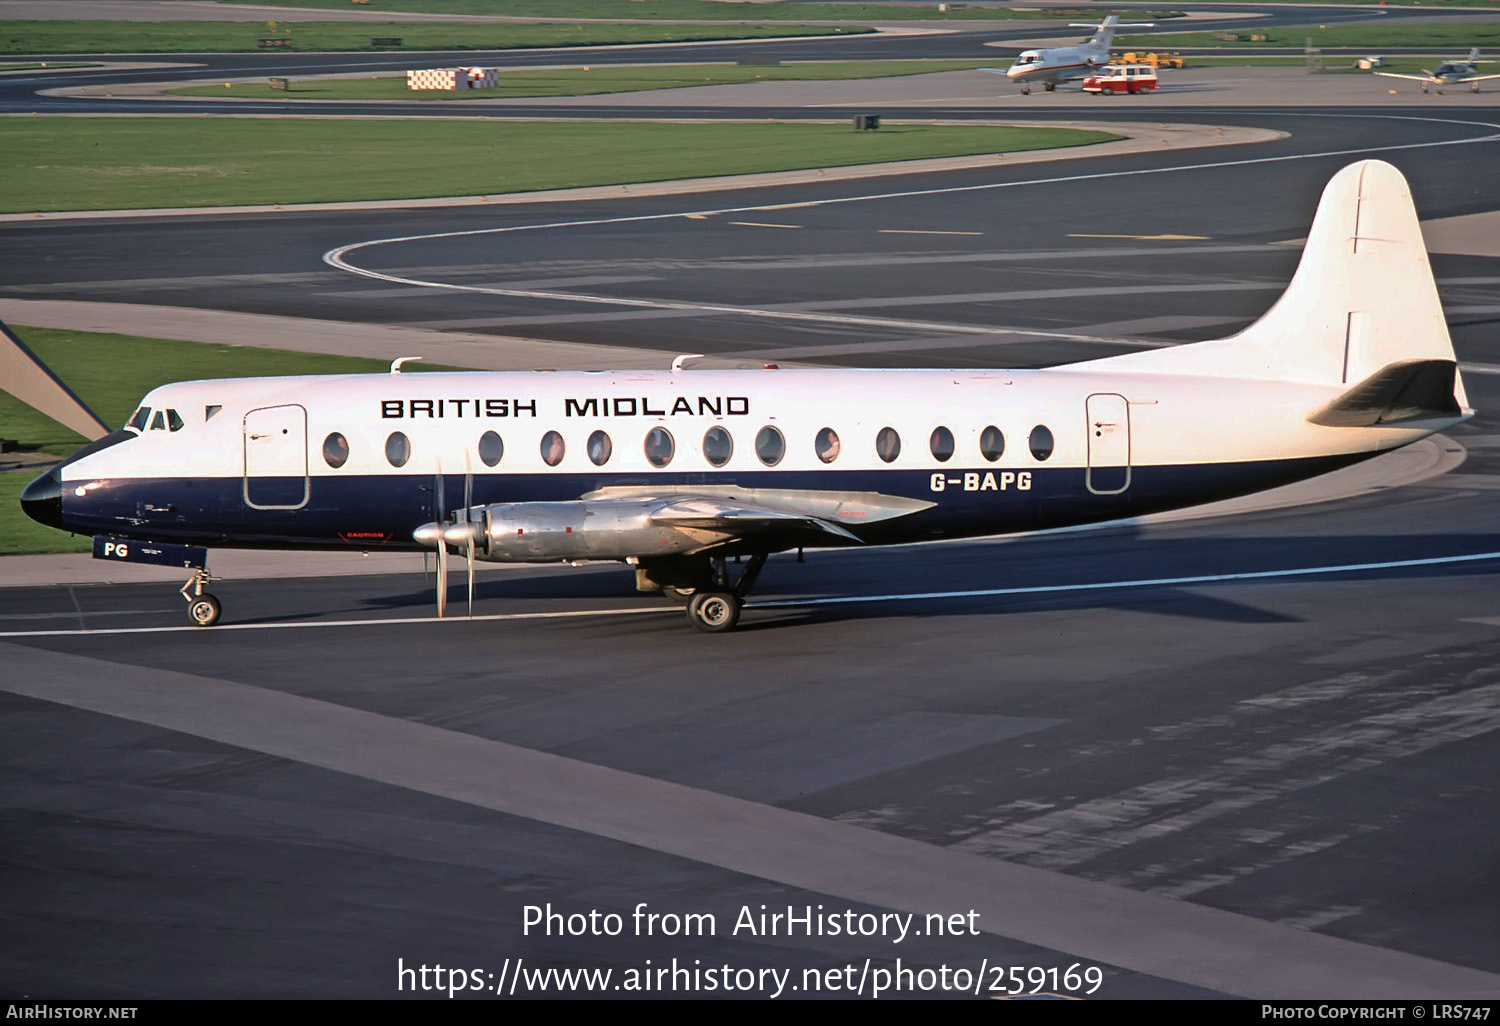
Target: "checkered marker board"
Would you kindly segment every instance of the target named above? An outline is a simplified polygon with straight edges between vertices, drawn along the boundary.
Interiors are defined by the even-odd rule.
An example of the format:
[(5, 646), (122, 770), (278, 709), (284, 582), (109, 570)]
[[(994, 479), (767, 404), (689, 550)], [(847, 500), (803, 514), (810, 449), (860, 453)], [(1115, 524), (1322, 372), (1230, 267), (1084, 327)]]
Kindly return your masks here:
[(467, 88), (467, 77), (461, 69), (451, 68), (441, 68), (439, 69), (409, 70), (407, 74), (407, 89), (412, 90), (455, 90), (459, 88)]
[(494, 88), (497, 84), (497, 68), (461, 67), (435, 69), (411, 70), (407, 71), (407, 89), (412, 90), (452, 90)]

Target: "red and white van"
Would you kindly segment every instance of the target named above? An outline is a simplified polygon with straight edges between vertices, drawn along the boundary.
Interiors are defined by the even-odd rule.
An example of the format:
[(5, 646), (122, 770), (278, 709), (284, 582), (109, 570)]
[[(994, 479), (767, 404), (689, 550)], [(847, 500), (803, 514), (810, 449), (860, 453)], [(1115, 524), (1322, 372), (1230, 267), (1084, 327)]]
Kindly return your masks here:
[(1086, 78), (1082, 86), (1083, 91), (1097, 94), (1122, 93), (1136, 93), (1154, 90), (1158, 85), (1158, 78), (1155, 68), (1145, 64), (1105, 65), (1094, 74)]

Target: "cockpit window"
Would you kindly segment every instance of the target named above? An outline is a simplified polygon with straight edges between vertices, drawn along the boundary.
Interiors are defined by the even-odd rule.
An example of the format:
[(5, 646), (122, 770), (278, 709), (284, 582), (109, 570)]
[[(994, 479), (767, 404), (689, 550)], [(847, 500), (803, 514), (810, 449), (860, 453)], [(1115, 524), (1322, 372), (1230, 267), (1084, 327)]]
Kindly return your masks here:
[(165, 422), (164, 411), (158, 409), (152, 418), (150, 430), (165, 430)]
[(184, 421), (175, 409), (167, 409), (167, 415), (168, 429), (173, 432), (181, 430), (184, 425)]
[(138, 409), (127, 423), (127, 427), (132, 428), (138, 431), (145, 431), (151, 412), (150, 408), (143, 406)]

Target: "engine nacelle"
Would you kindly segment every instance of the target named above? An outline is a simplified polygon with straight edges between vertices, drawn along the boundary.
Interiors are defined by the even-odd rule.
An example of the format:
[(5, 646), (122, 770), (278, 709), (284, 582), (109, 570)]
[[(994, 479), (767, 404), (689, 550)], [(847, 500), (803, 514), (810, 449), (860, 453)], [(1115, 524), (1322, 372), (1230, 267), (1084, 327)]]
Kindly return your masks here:
[(476, 529), (476, 556), (483, 560), (505, 562), (549, 562), (588, 559), (617, 559), (682, 554), (724, 537), (722, 533), (654, 523), (651, 516), (663, 504), (659, 501), (569, 502), (535, 502), (493, 505), (469, 513)]

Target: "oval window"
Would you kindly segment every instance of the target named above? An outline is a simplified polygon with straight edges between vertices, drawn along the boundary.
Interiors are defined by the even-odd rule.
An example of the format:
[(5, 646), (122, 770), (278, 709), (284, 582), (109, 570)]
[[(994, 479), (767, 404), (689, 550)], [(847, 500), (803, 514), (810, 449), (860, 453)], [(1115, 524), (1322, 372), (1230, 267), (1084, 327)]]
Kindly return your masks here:
[(930, 449), (934, 458), (940, 462), (947, 462), (954, 454), (956, 446), (954, 435), (948, 428), (940, 426), (933, 431), (930, 440)]
[(830, 427), (825, 427), (819, 431), (815, 437), (815, 453), (823, 463), (832, 463), (839, 456), (841, 449), (840, 439), (836, 432)]
[(322, 448), (322, 453), (326, 463), (331, 468), (338, 469), (346, 463), (349, 455), (349, 446), (346, 437), (338, 432), (332, 432), (325, 438)]
[(644, 448), (646, 457), (652, 466), (660, 468), (667, 466), (671, 461), (675, 452), (675, 442), (671, 434), (663, 427), (653, 427), (645, 437)]
[(732, 438), (727, 430), (718, 426), (712, 426), (706, 432), (703, 439), (703, 453), (706, 460), (714, 467), (723, 467), (730, 459), (733, 453), (733, 443)]
[(560, 433), (554, 430), (549, 430), (543, 437), (540, 444), (540, 450), (544, 463), (550, 467), (556, 467), (562, 460), (565, 453), (565, 443)]
[(993, 462), (997, 460), (1003, 455), (1005, 447), (1005, 441), (1003, 433), (996, 426), (988, 426), (981, 432), (979, 443), (981, 455), (988, 461)]
[(393, 467), (402, 467), (408, 462), (412, 451), (411, 443), (406, 435), (399, 431), (394, 431), (388, 437), (385, 444), (385, 454), (388, 461)]
[(773, 466), (779, 463), (785, 454), (785, 442), (784, 437), (778, 429), (768, 425), (760, 430), (756, 436), (755, 445), (756, 453), (761, 462), (767, 466)]
[(1031, 432), (1029, 438), (1029, 448), (1034, 458), (1039, 462), (1047, 460), (1052, 454), (1054, 450), (1054, 440), (1052, 432), (1045, 426), (1038, 425)]
[(892, 462), (900, 455), (901, 445), (898, 433), (892, 427), (885, 427), (877, 434), (876, 443), (876, 451), (881, 460), (888, 463)]
[(587, 453), (590, 460), (595, 466), (602, 466), (609, 460), (612, 454), (612, 441), (606, 432), (597, 429), (589, 437), (587, 443)]
[(478, 453), (482, 462), (488, 467), (495, 467), (503, 457), (504, 449), (503, 441), (500, 435), (493, 431), (486, 431), (480, 438), (478, 442)]

